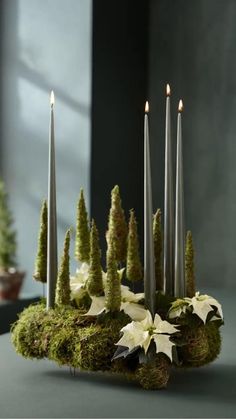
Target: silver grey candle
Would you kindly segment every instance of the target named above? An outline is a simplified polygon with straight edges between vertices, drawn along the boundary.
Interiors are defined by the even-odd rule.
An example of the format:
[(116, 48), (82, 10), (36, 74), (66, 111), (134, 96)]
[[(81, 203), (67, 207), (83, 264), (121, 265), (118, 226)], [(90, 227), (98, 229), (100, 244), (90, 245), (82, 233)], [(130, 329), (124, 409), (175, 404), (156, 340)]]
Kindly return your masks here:
[(166, 294), (173, 296), (174, 294), (174, 208), (173, 185), (172, 151), (171, 128), (171, 121), (170, 98), (171, 93), (169, 84), (167, 84), (166, 89), (166, 113), (165, 136), (165, 178), (164, 201), (164, 264), (163, 268), (164, 282), (164, 290)]
[(51, 92), (50, 102), (51, 106), (50, 115), (49, 138), (49, 155), (48, 178), (48, 223), (47, 240), (48, 244), (47, 251), (47, 309), (54, 307), (58, 265), (57, 246), (57, 222), (56, 199), (56, 184), (55, 161), (55, 149), (54, 126), (54, 94), (55, 93)]
[(174, 289), (175, 297), (180, 297), (180, 298), (185, 296), (185, 233), (184, 210), (184, 195), (183, 172), (183, 165), (182, 142), (182, 118), (183, 104), (181, 99), (179, 105), (178, 111), (177, 132), (177, 146), (176, 169), (176, 205), (175, 228), (175, 280)]
[(145, 110), (144, 123), (144, 282), (145, 304), (147, 309), (154, 315), (156, 306), (155, 302), (156, 296), (156, 287), (155, 272), (154, 253), (153, 226), (153, 217), (152, 194), (151, 169), (150, 158), (149, 128), (148, 113), (149, 109), (148, 102), (146, 102)]

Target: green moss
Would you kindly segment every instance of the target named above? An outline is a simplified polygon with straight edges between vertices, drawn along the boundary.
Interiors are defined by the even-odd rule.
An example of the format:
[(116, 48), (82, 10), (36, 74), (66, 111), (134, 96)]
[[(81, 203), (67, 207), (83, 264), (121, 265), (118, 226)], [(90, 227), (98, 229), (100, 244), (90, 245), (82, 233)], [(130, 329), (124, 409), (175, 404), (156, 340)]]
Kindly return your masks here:
[(37, 254), (35, 262), (35, 271), (33, 275), (34, 279), (43, 283), (47, 283), (47, 218), (48, 216), (47, 201), (45, 200), (42, 205), (40, 217), (40, 226), (38, 238), (38, 247)]
[(126, 260), (127, 248), (127, 237), (128, 231), (124, 211), (122, 205), (118, 184), (111, 190), (111, 206), (109, 215), (108, 228), (107, 241), (113, 244), (115, 254), (115, 258), (117, 262), (122, 262)]
[(127, 255), (126, 272), (126, 276), (128, 280), (134, 282), (143, 279), (143, 269), (141, 263), (139, 251), (139, 242), (137, 228), (137, 222), (135, 216), (134, 210), (130, 210), (130, 214), (128, 234), (127, 245)]
[(194, 255), (194, 251), (193, 240), (191, 231), (188, 231), (187, 234), (186, 238), (185, 259), (185, 273), (186, 287), (186, 291), (187, 297), (191, 297), (190, 298), (194, 297), (196, 291), (195, 286), (195, 276)]
[(154, 247), (155, 267), (156, 285), (156, 289), (159, 290), (163, 290), (163, 282), (162, 261), (162, 239), (161, 218), (161, 211), (159, 208), (154, 215), (153, 218), (153, 229)]
[(81, 188), (79, 200), (77, 206), (77, 216), (76, 227), (75, 250), (75, 257), (78, 261), (83, 262), (89, 262), (90, 254), (90, 234), (88, 224), (88, 215), (85, 202), (83, 190)]
[(91, 296), (100, 296), (104, 294), (103, 283), (102, 273), (101, 258), (101, 252), (99, 244), (99, 234), (94, 220), (92, 220), (92, 223), (90, 235), (90, 258), (89, 273), (87, 283), (87, 287), (88, 291)]
[(148, 389), (152, 389), (152, 390), (164, 388), (166, 387), (169, 379), (170, 373), (170, 362), (167, 357), (163, 354), (157, 354), (154, 360), (149, 362), (145, 364), (141, 364), (137, 369), (136, 374), (136, 378), (143, 388)]
[[(54, 309), (46, 310), (44, 301), (30, 306), (22, 312), (18, 321), (12, 326), (12, 341), (17, 353), (27, 358), (48, 358), (56, 362), (60, 365), (68, 365), (72, 367), (95, 371), (108, 371), (121, 374), (128, 379), (138, 381), (145, 389), (158, 389), (166, 386), (169, 378), (170, 370), (170, 362), (164, 354), (157, 354), (154, 360), (150, 360), (145, 364), (138, 364), (138, 359), (120, 359), (111, 361), (116, 349), (115, 343), (119, 340), (121, 328), (130, 322), (130, 318), (123, 312), (109, 312), (96, 317), (84, 316), (85, 310), (75, 308), (68, 306), (58, 307)], [(183, 366), (193, 367), (203, 365), (214, 360), (220, 352), (221, 341), (218, 322), (210, 322), (205, 325), (199, 324), (195, 318), (194, 323), (182, 325), (181, 329), (184, 346), (178, 347), (178, 354)]]
[(120, 312), (121, 298), (121, 280), (117, 270), (117, 262), (115, 258), (115, 253), (114, 248), (112, 242), (109, 242), (106, 259), (107, 261), (107, 278), (105, 290), (105, 306), (108, 311), (113, 312)]
[(70, 258), (69, 254), (70, 240), (70, 231), (69, 229), (66, 233), (64, 243), (63, 254), (62, 254), (60, 267), (57, 280), (56, 289), (56, 294), (55, 301), (58, 306), (69, 305), (70, 303)]
[(208, 339), (208, 343), (209, 349), (208, 354), (205, 360), (205, 363), (209, 363), (214, 361), (218, 356), (220, 354), (221, 346), (221, 336), (219, 328), (219, 325), (214, 321), (213, 321), (206, 324), (206, 334)]
[(29, 307), (22, 312), (19, 319), (12, 328), (12, 341), (15, 347), (16, 352), (27, 358), (40, 358), (47, 357), (61, 365), (68, 365), (85, 369), (94, 370), (109, 370), (111, 366), (111, 359), (116, 349), (115, 344), (119, 340), (120, 329), (131, 320), (124, 312), (114, 313), (108, 313), (96, 318), (86, 317), (82, 311), (71, 307), (60, 307), (53, 309), (47, 311), (44, 304), (37, 304)]
[(208, 357), (209, 349), (208, 340), (205, 327), (206, 326), (202, 325), (193, 329), (191, 326), (186, 326), (181, 328), (181, 332), (183, 340), (187, 343), (180, 348), (179, 347), (180, 358), (183, 362), (183, 366), (189, 366), (196, 367), (204, 365), (207, 355)]

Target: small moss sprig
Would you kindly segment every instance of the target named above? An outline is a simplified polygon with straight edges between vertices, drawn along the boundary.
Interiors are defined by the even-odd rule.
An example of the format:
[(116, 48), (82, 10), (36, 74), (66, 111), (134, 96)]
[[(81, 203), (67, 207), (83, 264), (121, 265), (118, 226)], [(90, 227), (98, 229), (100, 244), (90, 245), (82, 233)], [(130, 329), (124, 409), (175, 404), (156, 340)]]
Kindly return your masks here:
[(81, 189), (77, 207), (77, 219), (76, 226), (75, 249), (75, 258), (81, 262), (85, 262), (89, 263), (90, 253), (90, 235), (88, 223), (88, 215), (85, 202), (84, 196), (83, 189)]
[(158, 209), (157, 210), (153, 217), (153, 226), (154, 248), (155, 266), (155, 270), (156, 282), (157, 290), (163, 290), (163, 282), (162, 261), (162, 240), (161, 219), (161, 211), (162, 210)]
[(92, 224), (90, 234), (90, 257), (89, 274), (87, 282), (87, 290), (91, 296), (100, 296), (104, 294), (103, 285), (102, 271), (101, 262), (101, 251), (99, 245), (99, 236), (97, 227), (94, 220), (92, 220)]
[(137, 222), (135, 216), (134, 210), (130, 210), (129, 228), (128, 235), (127, 257), (126, 272), (126, 276), (128, 280), (133, 282), (136, 281), (141, 280), (143, 276), (143, 271), (140, 258), (139, 251), (139, 244), (137, 228)]
[(123, 262), (126, 260), (127, 246), (127, 232), (128, 234), (126, 219), (125, 221), (125, 216), (120, 196), (119, 187), (116, 185), (111, 192), (111, 207), (109, 217), (108, 228), (108, 232), (107, 236), (108, 242), (111, 242), (114, 249), (115, 258), (117, 262)]
[(36, 281), (41, 281), (39, 282), (46, 283), (47, 281), (47, 233), (48, 215), (47, 202), (45, 199), (42, 204), (40, 218), (40, 226), (38, 238), (38, 247), (36, 259), (35, 264), (35, 270), (33, 276)]
[(61, 259), (61, 263), (58, 275), (56, 290), (56, 294), (55, 301), (57, 306), (69, 305), (70, 303), (70, 269), (69, 264), (70, 258), (69, 254), (70, 242), (70, 230), (68, 230), (65, 236), (63, 254)]

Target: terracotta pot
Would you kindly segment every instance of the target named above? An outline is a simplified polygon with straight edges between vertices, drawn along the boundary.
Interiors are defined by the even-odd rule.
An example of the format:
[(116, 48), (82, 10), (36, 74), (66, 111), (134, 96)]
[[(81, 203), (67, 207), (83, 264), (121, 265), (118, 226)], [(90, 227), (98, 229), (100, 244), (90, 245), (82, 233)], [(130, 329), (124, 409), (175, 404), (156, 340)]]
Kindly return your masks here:
[(23, 280), (25, 276), (25, 272), (17, 271), (13, 269), (9, 269), (11, 270), (4, 272), (0, 272), (0, 300), (17, 300), (22, 286)]

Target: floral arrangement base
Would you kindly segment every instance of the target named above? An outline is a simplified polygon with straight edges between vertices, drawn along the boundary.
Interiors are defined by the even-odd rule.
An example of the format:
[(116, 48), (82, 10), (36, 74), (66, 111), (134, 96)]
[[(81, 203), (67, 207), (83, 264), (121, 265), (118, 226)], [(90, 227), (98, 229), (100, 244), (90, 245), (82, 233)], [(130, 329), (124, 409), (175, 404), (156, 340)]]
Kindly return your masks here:
[[(113, 359), (114, 354), (117, 348), (115, 345), (119, 339), (121, 328), (130, 323), (130, 317), (122, 311), (115, 313), (104, 313), (99, 316), (85, 316), (86, 309), (67, 306), (46, 310), (45, 303), (41, 302), (30, 306), (21, 313), (18, 320), (12, 327), (12, 341), (17, 352), (26, 358), (35, 359), (47, 358), (54, 361), (60, 365), (66, 365), (70, 367), (93, 371), (104, 371), (123, 375), (128, 379), (138, 382), (144, 389), (160, 389), (166, 387), (169, 379), (172, 364), (167, 356), (161, 353), (155, 354), (151, 357), (145, 357), (144, 363), (140, 363), (140, 358), (134, 356), (123, 359)], [(211, 322), (200, 325), (183, 326), (182, 344), (176, 347), (176, 358), (178, 367), (194, 367), (204, 365), (214, 360), (220, 352), (221, 341), (218, 322)]]

